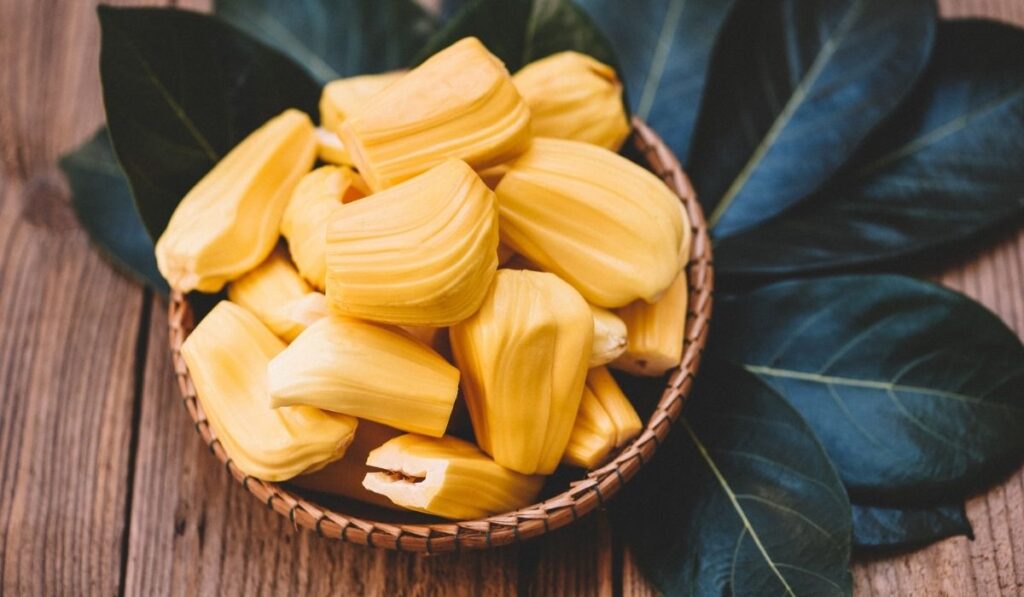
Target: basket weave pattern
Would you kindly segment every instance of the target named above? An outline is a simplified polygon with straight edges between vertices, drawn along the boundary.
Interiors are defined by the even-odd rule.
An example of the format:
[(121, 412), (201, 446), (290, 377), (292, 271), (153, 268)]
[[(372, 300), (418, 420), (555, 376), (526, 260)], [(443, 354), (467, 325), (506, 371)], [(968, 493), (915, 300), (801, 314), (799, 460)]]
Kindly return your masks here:
[(202, 439), (235, 479), (266, 505), (289, 519), (296, 528), (303, 527), (313, 530), (319, 535), (365, 545), (397, 550), (432, 553), (468, 549), (485, 549), (514, 543), (538, 536), (573, 522), (601, 506), (621, 489), (653, 455), (679, 415), (692, 386), (706, 341), (712, 305), (713, 273), (710, 242), (704, 218), (693, 189), (672, 152), (656, 134), (639, 119), (634, 118), (634, 143), (645, 159), (649, 168), (679, 196), (689, 214), (693, 243), (688, 266), (689, 297), (684, 349), (681, 365), (673, 371), (654, 412), (640, 435), (620, 451), (610, 462), (572, 483), (565, 492), (539, 503), (512, 512), (480, 519), (429, 524), (386, 523), (348, 515), (319, 506), (276, 483), (266, 482), (244, 474), (232, 461), (208, 424), (180, 350), (182, 344), (194, 326), (192, 307), (180, 292), (172, 292), (168, 311), (170, 344), (175, 374), (185, 404)]

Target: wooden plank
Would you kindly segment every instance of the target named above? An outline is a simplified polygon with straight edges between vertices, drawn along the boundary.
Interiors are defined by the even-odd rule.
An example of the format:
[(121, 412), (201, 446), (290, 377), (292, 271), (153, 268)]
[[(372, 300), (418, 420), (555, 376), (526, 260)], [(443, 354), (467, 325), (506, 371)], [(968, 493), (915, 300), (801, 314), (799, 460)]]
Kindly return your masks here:
[(429, 557), (371, 549), (319, 538), (310, 532), (293, 530), (287, 520), (261, 504), (235, 481), (209, 452), (194, 430), (175, 384), (169, 358), (166, 326), (161, 303), (154, 311), (147, 352), (128, 549), (126, 588), (128, 594), (248, 594), (263, 592), (272, 594), (449, 595), (514, 595), (518, 581), (516, 548), (502, 549), (487, 553), (467, 553)]
[(76, 227), (61, 179), (49, 172), (26, 183), (5, 180), (0, 201), (0, 438), (0, 593), (15, 595), (94, 592), (112, 594), (119, 589), (133, 408), (135, 349), (143, 292), (111, 269), (89, 246), (86, 235)]
[(605, 512), (598, 512), (573, 525), (556, 531), (550, 535), (523, 545), (520, 550), (520, 567), (519, 574), (521, 591), (528, 595), (590, 595), (609, 597), (613, 595), (615, 583), (615, 566), (610, 525)]

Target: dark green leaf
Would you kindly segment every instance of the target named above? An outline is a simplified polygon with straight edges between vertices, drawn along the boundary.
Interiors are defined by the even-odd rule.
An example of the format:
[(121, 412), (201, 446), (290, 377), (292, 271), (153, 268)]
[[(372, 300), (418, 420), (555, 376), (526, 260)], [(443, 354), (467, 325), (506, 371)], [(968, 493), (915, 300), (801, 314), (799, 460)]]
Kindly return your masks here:
[(812, 193), (847, 160), (861, 141), (905, 96), (926, 64), (934, 38), (935, 8), (932, 0), (739, 0), (727, 19), (713, 53), (706, 89), (689, 155), (688, 170), (717, 237), (725, 237), (769, 219)]
[(907, 549), (924, 545), (949, 537), (959, 535), (966, 535), (973, 538), (973, 532), (962, 502), (922, 507), (893, 507), (852, 505), (853, 519), (853, 542), (855, 548), (866, 550), (888, 550)]
[(103, 6), (98, 9), (102, 28), (101, 73), (108, 126), (117, 157), (130, 182), (140, 215), (153, 239), (159, 236), (180, 199), (220, 158), (250, 132), (288, 107), (300, 108), (315, 117), (319, 91), (317, 84), (287, 57), (212, 17), (192, 12), (158, 9), (119, 9)]
[(78, 218), (93, 240), (112, 261), (132, 277), (166, 295), (168, 290), (167, 284), (157, 270), (152, 241), (142, 224), (127, 183), (115, 158), (106, 129), (101, 129), (78, 149), (61, 157), (60, 166), (68, 180), (73, 195), (72, 202)]
[(288, 55), (322, 83), (338, 78), (360, 74), (381, 72), (410, 66), (417, 51), (433, 32), (436, 26), (432, 18), (413, 0), (306, 0), (299, 2), (292, 0), (217, 0), (216, 14)]
[(1018, 337), (987, 310), (965, 297), (932, 284), (897, 276), (848, 276), (776, 283), (717, 306), (711, 350), (763, 378), (799, 411), (826, 448), (854, 499), (932, 499), (935, 493), (947, 491), (961, 497), (1008, 466), (1016, 465), (1024, 455), (1024, 349)]
[(530, 62), (561, 51), (572, 50), (584, 53), (613, 66), (617, 64), (610, 44), (581, 9), (568, 0), (473, 0), (455, 15), (426, 45), (419, 54), (420, 61), (464, 37), (477, 36), (513, 73)]
[(619, 59), (620, 71), (633, 112), (654, 128), (674, 152), (679, 160), (685, 162), (705, 82), (708, 63), (713, 43), (732, 1), (725, 0), (578, 0), (581, 5), (611, 42)]
[(716, 244), (716, 268), (721, 272), (736, 274), (783, 275), (861, 266), (881, 262), (898, 265), (900, 259), (942, 246), (952, 246), (1024, 213), (1024, 59), (1024, 31), (1006, 25), (982, 21), (953, 21), (940, 24), (933, 60), (917, 88), (887, 123), (876, 132), (832, 184), (795, 209), (751, 231)]
[(650, 463), (616, 503), (614, 520), (650, 580), (666, 595), (843, 595), (851, 592), (851, 578), (847, 570), (851, 540), (851, 516), (849, 503), (837, 475), (817, 440), (796, 412), (763, 383), (735, 366), (710, 360), (704, 364), (695, 391), (680, 420)]

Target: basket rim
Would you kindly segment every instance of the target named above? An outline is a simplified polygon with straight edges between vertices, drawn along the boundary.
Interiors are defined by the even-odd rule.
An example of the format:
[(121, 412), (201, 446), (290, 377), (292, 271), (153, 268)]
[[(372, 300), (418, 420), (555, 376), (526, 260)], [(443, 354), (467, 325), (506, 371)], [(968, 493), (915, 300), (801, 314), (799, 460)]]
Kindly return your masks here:
[(289, 519), (294, 527), (311, 529), (318, 535), (358, 544), (401, 551), (435, 553), (468, 549), (486, 549), (525, 541), (570, 524), (601, 507), (650, 460), (678, 417), (692, 387), (706, 342), (712, 307), (713, 278), (712, 247), (703, 213), (693, 188), (675, 156), (659, 136), (640, 119), (634, 116), (632, 137), (635, 146), (644, 157), (648, 166), (680, 199), (688, 213), (692, 232), (692, 248), (686, 270), (688, 277), (688, 303), (682, 363), (672, 371), (665, 389), (641, 434), (617, 452), (614, 458), (601, 467), (587, 472), (583, 479), (571, 482), (567, 490), (544, 501), (513, 511), (480, 519), (418, 524), (387, 523), (349, 515), (323, 507), (276, 483), (263, 481), (242, 472), (229, 457), (207, 421), (180, 350), (182, 344), (193, 327), (193, 311), (186, 297), (178, 291), (171, 292), (168, 310), (169, 340), (175, 376), (185, 405), (201, 438), (233, 477), (270, 508)]

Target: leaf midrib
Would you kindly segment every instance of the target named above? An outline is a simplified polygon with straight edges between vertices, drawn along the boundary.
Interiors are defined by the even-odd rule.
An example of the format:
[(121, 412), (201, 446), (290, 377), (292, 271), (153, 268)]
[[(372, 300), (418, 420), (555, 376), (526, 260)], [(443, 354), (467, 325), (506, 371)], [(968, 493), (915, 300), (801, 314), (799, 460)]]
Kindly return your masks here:
[(167, 105), (199, 146), (208, 159), (215, 163), (220, 160), (220, 155), (215, 151), (210, 143), (187, 114), (183, 107), (164, 85), (144, 56), (143, 52), (139, 49), (129, 35), (122, 28), (116, 27), (121, 30), (124, 41), (131, 51), (131, 55), (135, 57), (144, 70), (147, 78)]
[(667, 7), (663, 23), (657, 39), (650, 66), (644, 81), (644, 85), (636, 112), (641, 119), (647, 120), (651, 110), (667, 64), (667, 59), (675, 38), (673, 34), (677, 28), (687, 0), (672, 0)]
[(688, 420), (685, 416), (681, 416), (679, 420), (703, 459), (708, 466), (730, 501), (737, 514), (740, 518), (745, 530), (749, 533), (757, 548), (773, 573), (780, 581), (788, 595), (796, 597), (795, 593), (777, 567), (774, 561), (769, 555), (760, 538), (739, 502), (735, 493), (711, 457), (707, 449), (691, 427)]
[(782, 133), (837, 50), (863, 8), (863, 0), (858, 0), (848, 10), (835, 30), (831, 33), (809, 69), (804, 75), (780, 113), (774, 121), (771, 127), (708, 218), (709, 227), (714, 228), (728, 210), (733, 202), (752, 175), (758, 165)]
[(1004, 408), (1014, 411), (1020, 410), (1008, 404), (983, 400), (966, 394), (907, 384), (899, 384), (886, 381), (867, 379), (861, 379), (839, 376), (824, 375), (819, 373), (744, 363), (743, 367), (748, 371), (757, 375), (807, 381), (821, 384), (882, 390), (888, 392), (903, 392), (956, 400), (972, 404)]
[(974, 121), (987, 116), (1004, 105), (1017, 99), (1024, 98), (1024, 86), (1019, 86), (1011, 92), (1001, 95), (975, 110), (962, 114), (925, 134), (915, 138), (898, 148), (882, 156), (859, 169), (851, 176), (852, 180), (859, 180), (889, 165), (928, 147), (962, 130)]

